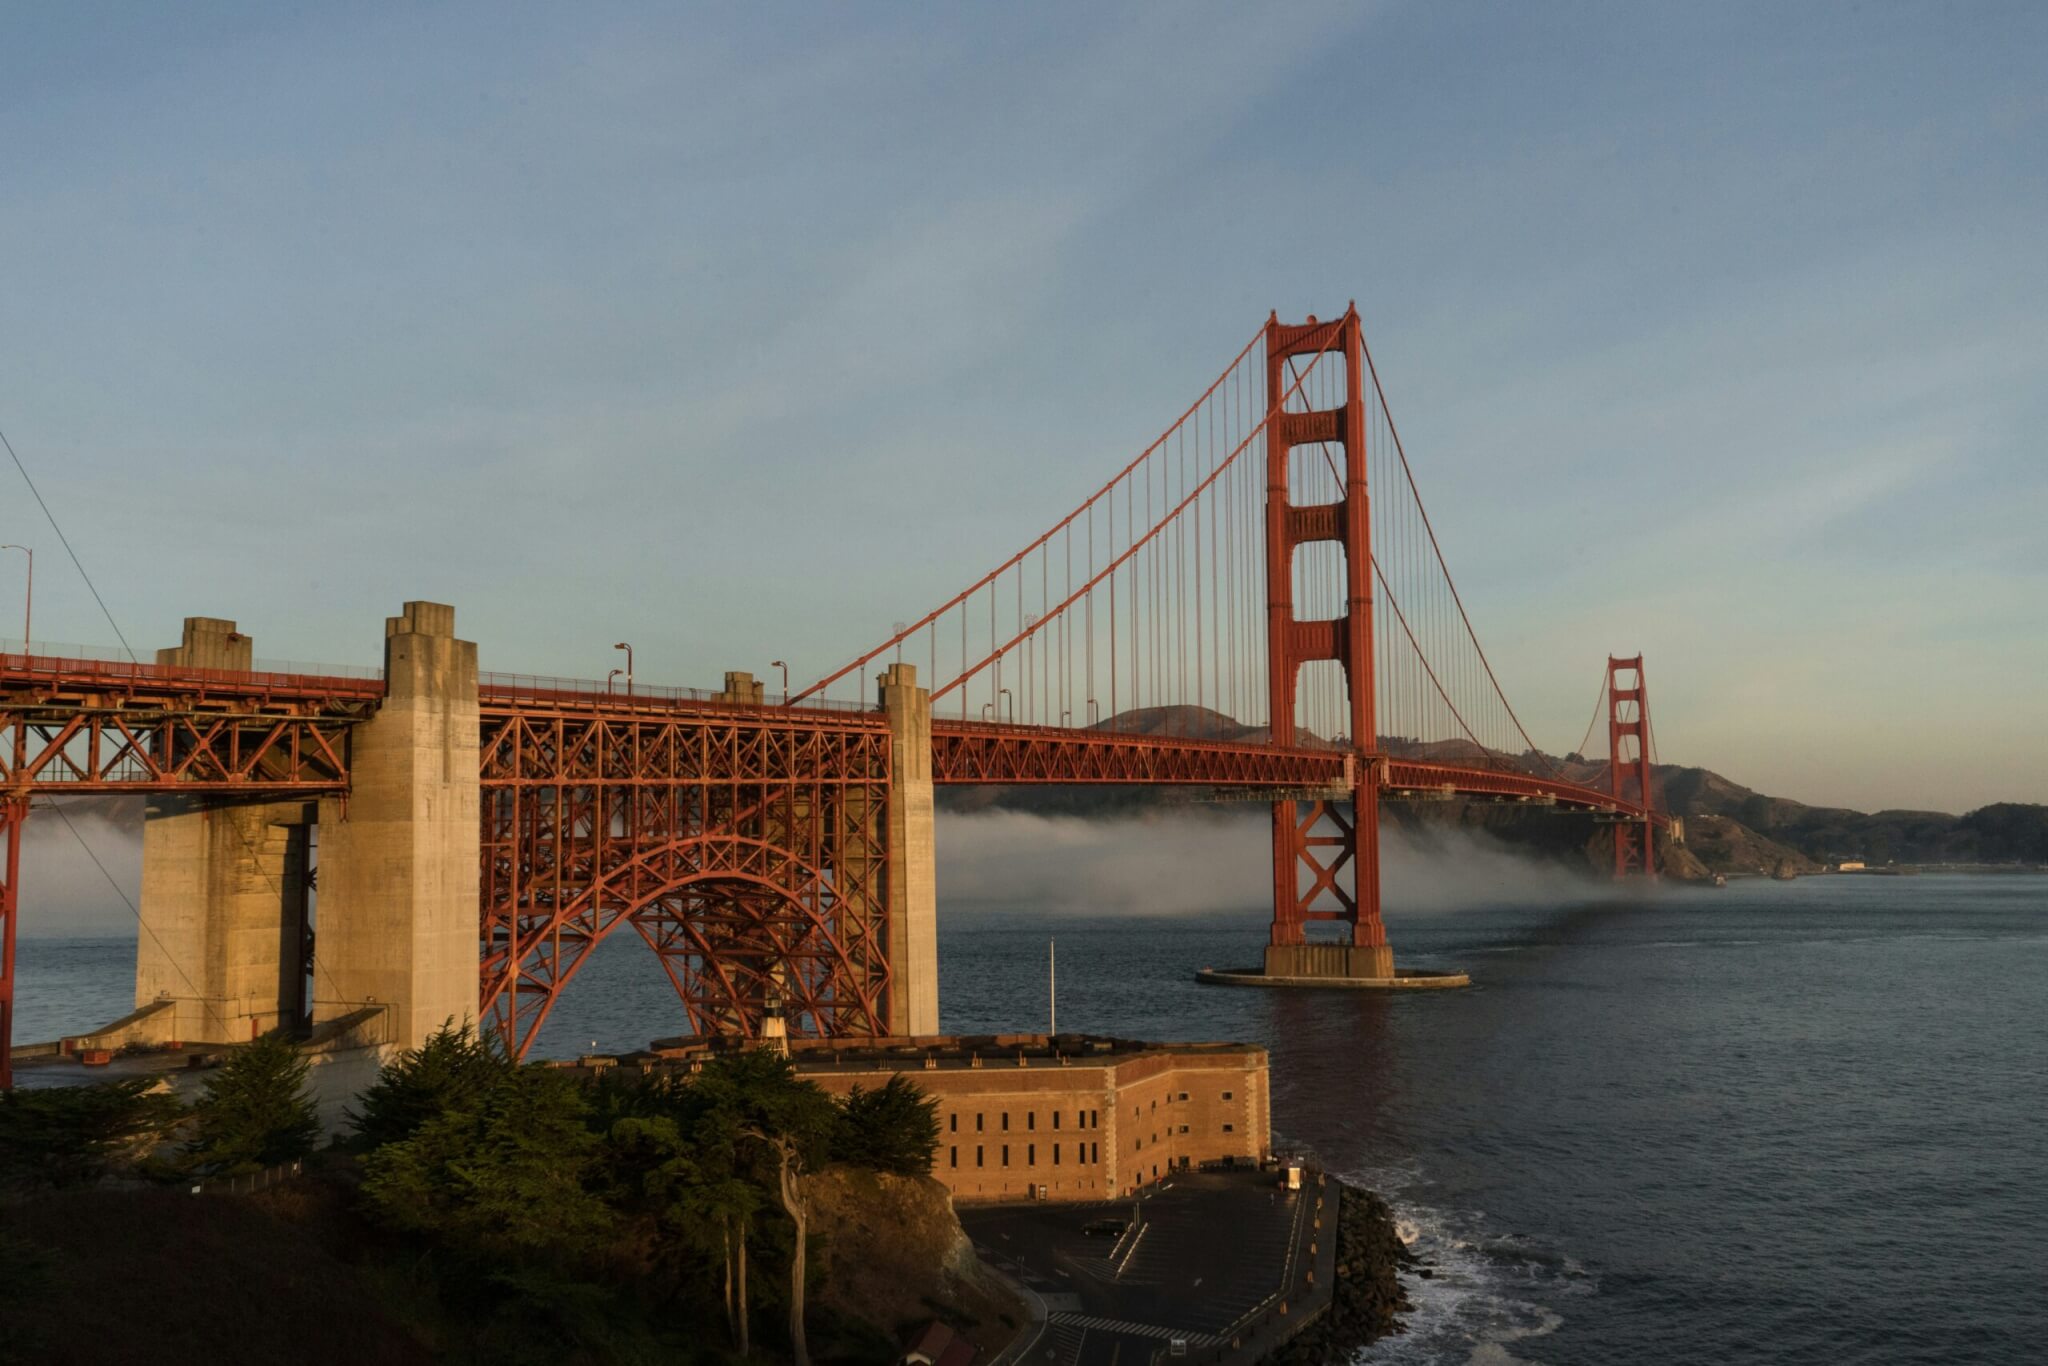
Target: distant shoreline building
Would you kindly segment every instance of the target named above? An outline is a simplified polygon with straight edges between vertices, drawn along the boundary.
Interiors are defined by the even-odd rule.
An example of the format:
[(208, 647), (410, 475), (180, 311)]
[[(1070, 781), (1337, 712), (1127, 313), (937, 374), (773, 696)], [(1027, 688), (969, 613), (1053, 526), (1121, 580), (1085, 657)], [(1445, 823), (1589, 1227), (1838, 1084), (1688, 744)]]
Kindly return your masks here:
[[(1013, 1035), (858, 1039), (789, 1039), (787, 1049), (799, 1075), (837, 1097), (903, 1075), (938, 1103), (939, 1144), (931, 1174), (960, 1202), (1104, 1200), (1123, 1197), (1179, 1171), (1217, 1162), (1257, 1163), (1269, 1155), (1271, 1142), (1267, 1051), (1257, 1045), (1222, 1043), (1162, 1044), (1087, 1035)], [(584, 1058), (584, 1066), (614, 1065), (651, 1074), (694, 1068), (736, 1041), (687, 1038), (656, 1041), (649, 1051), (610, 1059)]]

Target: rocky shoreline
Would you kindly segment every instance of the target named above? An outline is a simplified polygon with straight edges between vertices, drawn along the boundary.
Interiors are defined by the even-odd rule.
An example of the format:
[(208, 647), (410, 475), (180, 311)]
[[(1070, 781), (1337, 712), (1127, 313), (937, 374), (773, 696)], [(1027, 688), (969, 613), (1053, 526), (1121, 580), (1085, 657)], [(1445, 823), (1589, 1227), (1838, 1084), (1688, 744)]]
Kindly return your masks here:
[(1397, 1233), (1390, 1207), (1382, 1197), (1363, 1187), (1340, 1181), (1334, 1298), (1328, 1309), (1300, 1334), (1265, 1359), (1265, 1366), (1326, 1366), (1349, 1362), (1359, 1349), (1384, 1336), (1404, 1331), (1395, 1316), (1413, 1308), (1399, 1281), (1398, 1272), (1420, 1264)]

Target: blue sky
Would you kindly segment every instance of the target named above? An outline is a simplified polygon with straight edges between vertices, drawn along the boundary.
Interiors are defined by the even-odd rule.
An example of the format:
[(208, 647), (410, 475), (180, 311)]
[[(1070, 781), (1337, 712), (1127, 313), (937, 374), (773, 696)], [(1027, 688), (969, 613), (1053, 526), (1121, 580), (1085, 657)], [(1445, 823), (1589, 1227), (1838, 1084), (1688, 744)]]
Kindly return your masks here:
[[(488, 668), (602, 676), (618, 638), (634, 640), (642, 679), (702, 684), (780, 656), (813, 675), (927, 608), (1062, 515), (1199, 391), (1264, 318), (1360, 305), (1388, 393), (1468, 605), (1532, 734), (1559, 749), (1578, 739), (1607, 652), (1647, 653), (1662, 755), (1810, 802), (1965, 809), (1994, 799), (2048, 801), (2048, 175), (2048, 8), (2032, 5), (1296, 5), (1280, 6), (16, 6), (1, 16), (0, 416), (137, 649), (172, 642), (184, 614), (236, 617), (268, 658), (369, 663), (400, 600), (452, 601)], [(37, 637), (111, 644), (111, 633), (10, 470), (0, 480), (0, 539), (38, 546)], [(0, 557), (0, 605), (19, 592), (19, 556)]]

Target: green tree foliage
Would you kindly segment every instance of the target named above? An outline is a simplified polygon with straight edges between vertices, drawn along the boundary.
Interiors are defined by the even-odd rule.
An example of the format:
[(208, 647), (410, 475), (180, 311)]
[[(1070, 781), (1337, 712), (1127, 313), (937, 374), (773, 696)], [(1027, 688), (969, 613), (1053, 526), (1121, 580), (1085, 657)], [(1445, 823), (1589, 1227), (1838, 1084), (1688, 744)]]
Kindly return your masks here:
[(698, 1133), (708, 1139), (718, 1134), (752, 1130), (787, 1137), (795, 1146), (795, 1154), (809, 1170), (827, 1161), (839, 1111), (835, 1101), (813, 1083), (800, 1079), (789, 1059), (762, 1048), (722, 1054), (706, 1064), (702, 1072), (685, 1088), (684, 1095), (699, 1120)]
[(814, 1084), (798, 1078), (790, 1059), (762, 1049), (721, 1055), (708, 1064), (686, 1092), (700, 1108), (699, 1135), (731, 1137), (740, 1170), (773, 1196), (792, 1225), (789, 1277), (789, 1333), (795, 1366), (810, 1366), (804, 1318), (809, 1203), (802, 1179), (827, 1159), (840, 1114), (839, 1106)]
[(507, 1067), (478, 1098), (425, 1121), (411, 1137), (376, 1149), (366, 1157), (363, 1193), (384, 1220), (399, 1228), (438, 1235), (459, 1247), (479, 1253), (515, 1252), (570, 1257), (594, 1247), (613, 1226), (613, 1213), (595, 1193), (598, 1138), (588, 1127), (589, 1103), (575, 1080), (555, 1070), (533, 1067)]
[(743, 1356), (750, 1350), (747, 1238), (766, 1198), (757, 1186), (739, 1176), (733, 1165), (735, 1135), (726, 1130), (724, 1116), (691, 1103), (695, 1099), (674, 1087), (648, 1087), (642, 1092), (663, 1112), (623, 1114), (606, 1126), (604, 1165), (619, 1207), (647, 1218), (654, 1228), (656, 1260), (672, 1286), (686, 1283), (694, 1266), (708, 1263), (718, 1268), (723, 1306), (731, 1340)]
[[(907, 1079), (857, 1094), (848, 1108), (797, 1075), (789, 1059), (761, 1049), (719, 1054), (692, 1075), (649, 1078), (611, 1069), (582, 1084), (563, 1071), (515, 1066), (464, 1030), (448, 1027), (389, 1067), (352, 1118), (366, 1154), (363, 1196), (380, 1220), (461, 1255), (443, 1264), (477, 1281), (481, 1304), (515, 1285), (524, 1318), (491, 1308), (491, 1324), (519, 1324), (512, 1346), (576, 1342), (585, 1329), (565, 1326), (605, 1312), (624, 1265), (642, 1275), (637, 1293), (674, 1307), (722, 1305), (730, 1345), (744, 1358), (752, 1352), (756, 1293), (778, 1316), (787, 1309), (790, 1355), (804, 1363), (809, 1173), (833, 1158), (908, 1174), (928, 1171), (939, 1138), (934, 1105)], [(750, 1277), (764, 1264), (771, 1276), (750, 1289)]]
[(473, 1109), (484, 1094), (511, 1066), (502, 1049), (491, 1040), (480, 1036), (466, 1023), (458, 1027), (451, 1018), (417, 1048), (405, 1050), (382, 1069), (377, 1080), (360, 1098), (360, 1108), (347, 1115), (354, 1131), (354, 1147), (369, 1150), (411, 1138), (430, 1121), (450, 1111)]
[(835, 1160), (901, 1175), (920, 1176), (929, 1174), (939, 1145), (940, 1132), (936, 1101), (925, 1096), (921, 1089), (903, 1075), (893, 1076), (879, 1088), (869, 1090), (856, 1085), (845, 1100), (832, 1136), (832, 1156)]
[(170, 1093), (153, 1091), (155, 1079), (133, 1078), (105, 1083), (46, 1089), (21, 1089), (0, 1093), (0, 1186), (76, 1185), (97, 1181), (112, 1168), (146, 1155), (183, 1118), (183, 1107)]
[(321, 1133), (314, 1106), (304, 1091), (309, 1066), (292, 1041), (274, 1033), (236, 1050), (206, 1084), (205, 1093), (193, 1109), (198, 1129), (187, 1150), (199, 1168), (225, 1174), (253, 1171), (305, 1156), (314, 1150)]
[(1960, 826), (1975, 837), (1977, 858), (1997, 862), (2014, 860), (2033, 863), (2048, 863), (2048, 806), (2033, 804), (1999, 803), (1980, 808), (1961, 818)]

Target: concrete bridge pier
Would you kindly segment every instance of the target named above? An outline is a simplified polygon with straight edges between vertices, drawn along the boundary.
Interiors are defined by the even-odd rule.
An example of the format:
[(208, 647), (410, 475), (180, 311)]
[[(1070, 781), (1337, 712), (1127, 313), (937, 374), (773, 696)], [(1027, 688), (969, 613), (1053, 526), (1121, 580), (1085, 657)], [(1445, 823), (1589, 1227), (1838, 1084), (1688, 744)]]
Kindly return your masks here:
[[(149, 798), (145, 810), (135, 1004), (139, 1012), (155, 1007), (144, 1028), (151, 1039), (203, 1042), (238, 1042), (304, 1018), (305, 938), (308, 897), (307, 868), (314, 808), (308, 801), (235, 802), (164, 794)], [(187, 617), (180, 646), (158, 650), (157, 664), (242, 671), (252, 668), (252, 641), (225, 618)]]
[(309, 802), (221, 803), (163, 795), (149, 798), (145, 810), (140, 912), (144, 929), (138, 940), (135, 985), (137, 1011), (168, 1001), (171, 1009), (151, 1017), (148, 1033), (158, 1039), (197, 1042), (240, 1042), (305, 1018), (308, 853), (315, 805)]
[[(317, 1028), (370, 1009), (379, 1023), (355, 1032), (365, 1042), (417, 1045), (446, 1019), (474, 1021), (477, 1017), (480, 806), (476, 649), (454, 637), (454, 608), (415, 601), (386, 623), (386, 700), (351, 736), (351, 791), (347, 797), (259, 802), (157, 795), (146, 806), (135, 1000), (138, 1012), (159, 1006), (129, 1031), (158, 1041), (235, 1042), (310, 1019)], [(252, 667), (252, 641), (225, 618), (187, 618), (181, 645), (158, 653), (159, 664), (244, 671)], [(317, 828), (317, 908), (311, 892)]]
[(318, 933), (313, 1010), (315, 1027), (375, 1006), (384, 1010), (383, 1041), (407, 1048), (421, 1042), (445, 1021), (477, 1022), (479, 1014), (480, 803), (478, 673), (475, 643), (456, 639), (452, 606), (413, 601), (385, 624), (386, 699), (373, 718), (352, 734), (350, 794), (320, 801)]
[(915, 666), (897, 662), (887, 667), (879, 680), (880, 703), (888, 719), (890, 735), (890, 789), (884, 833), (887, 940), (892, 980), (888, 1006), (888, 1028), (896, 1036), (928, 1036), (940, 1033), (936, 933), (935, 825), (932, 753), (932, 715), (929, 691), (917, 685)]

